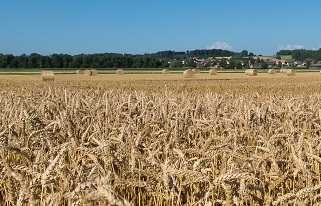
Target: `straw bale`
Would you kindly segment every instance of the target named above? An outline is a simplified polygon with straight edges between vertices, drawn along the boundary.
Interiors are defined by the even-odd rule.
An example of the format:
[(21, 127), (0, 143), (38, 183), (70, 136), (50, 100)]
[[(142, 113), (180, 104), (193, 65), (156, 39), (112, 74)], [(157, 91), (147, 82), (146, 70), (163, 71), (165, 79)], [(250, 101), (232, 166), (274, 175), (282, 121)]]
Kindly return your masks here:
[(214, 69), (210, 69), (209, 72), (210, 75), (216, 75), (217, 73), (218, 72)]
[(287, 69), (286, 72), (287, 75), (290, 76), (295, 76), (296, 74), (296, 70), (292, 69)]
[(257, 70), (255, 69), (246, 69), (245, 72), (246, 75), (252, 76), (256, 76), (257, 74)]
[(92, 76), (96, 76), (98, 73), (96, 69), (91, 69), (91, 74)]
[(200, 72), (200, 70), (198, 69), (193, 69), (192, 72), (193, 70), (194, 74), (199, 74)]
[(124, 70), (122, 69), (117, 69), (116, 74), (119, 75), (124, 75)]
[(185, 78), (193, 78), (195, 73), (194, 73), (192, 69), (188, 69), (184, 71), (183, 74)]
[(77, 69), (76, 74), (83, 74), (83, 71), (82, 70), (78, 70)]
[(169, 74), (170, 72), (170, 70), (168, 69), (163, 69), (162, 72), (162, 74)]
[(268, 74), (276, 74), (276, 70), (274, 69), (269, 69), (268, 72)]
[(41, 74), (42, 81), (54, 81), (54, 72), (52, 71), (47, 70), (43, 70), (42, 69)]
[(87, 69), (84, 71), (84, 74), (87, 76), (91, 76), (92, 75), (92, 71)]
[(283, 69), (280, 69), (280, 73), (283, 73)]
[(287, 74), (287, 70), (289, 69), (283, 69), (282, 72), (283, 74)]

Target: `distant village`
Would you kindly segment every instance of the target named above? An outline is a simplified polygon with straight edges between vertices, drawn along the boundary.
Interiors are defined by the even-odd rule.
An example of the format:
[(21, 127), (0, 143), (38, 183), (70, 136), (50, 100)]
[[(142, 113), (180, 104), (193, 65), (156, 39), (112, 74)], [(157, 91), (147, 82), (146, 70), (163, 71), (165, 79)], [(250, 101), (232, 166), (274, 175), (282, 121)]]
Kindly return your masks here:
[[(307, 62), (305, 61), (290, 61), (279, 59), (275, 59), (271, 60), (267, 59), (267, 61), (261, 60), (261, 62), (257, 62), (257, 61), (254, 62), (243, 60), (236, 61), (242, 65), (242, 68), (270, 68), (291, 67), (307, 67)], [(226, 67), (222, 66), (220, 62), (225, 61), (225, 65), (230, 65), (232, 61), (236, 60), (223, 59), (225, 58), (220, 59), (216, 59), (211, 57), (207, 59), (197, 59), (195, 56), (193, 59), (195, 63), (196, 68), (206, 67), (217, 68), (225, 69)], [(311, 61), (309, 64), (308, 68), (311, 69), (321, 69), (321, 61), (317, 62)], [(178, 60), (173, 60), (169, 62), (169, 67), (172, 68), (173, 66), (177, 61)], [(182, 61), (183, 66), (188, 64), (187, 60), (182, 60)]]

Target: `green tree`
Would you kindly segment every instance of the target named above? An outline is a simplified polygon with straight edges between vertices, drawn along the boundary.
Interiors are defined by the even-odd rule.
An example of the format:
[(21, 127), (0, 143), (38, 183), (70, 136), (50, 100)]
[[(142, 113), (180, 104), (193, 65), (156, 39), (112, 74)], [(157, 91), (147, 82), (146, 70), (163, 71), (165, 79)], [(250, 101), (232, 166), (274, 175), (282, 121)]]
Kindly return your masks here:
[(242, 69), (242, 64), (239, 60), (237, 63), (236, 61), (235, 68), (238, 69)]
[(267, 69), (268, 67), (267, 63), (265, 62), (263, 62), (261, 66), (262, 69)]
[(194, 59), (190, 59), (188, 60), (187, 61), (187, 65), (185, 66), (190, 67), (191, 67), (195, 68), (196, 66), (196, 61), (195, 63)]
[(308, 58), (304, 61), (306, 61), (306, 67), (309, 68), (309, 66), (310, 66), (312, 61), (314, 60), (310, 58)]
[(19, 68), (28, 68), (28, 58), (26, 54), (23, 54), (18, 57), (19, 61), (18, 69)]
[(242, 56), (248, 56), (248, 51), (246, 50), (244, 50), (241, 52)]
[(181, 60), (177, 60), (174, 64), (173, 67), (177, 67), (175, 68), (179, 67), (183, 67), (184, 66)]
[(6, 54), (8, 55), (2, 55), (1, 57), (0, 66), (1, 68), (5, 68), (9, 67), (11, 62), (12, 62), (15, 57), (11, 54)]
[(220, 60), (219, 63), (220, 68), (222, 68), (226, 69), (227, 67), (227, 63), (226, 58), (225, 60), (224, 58)]

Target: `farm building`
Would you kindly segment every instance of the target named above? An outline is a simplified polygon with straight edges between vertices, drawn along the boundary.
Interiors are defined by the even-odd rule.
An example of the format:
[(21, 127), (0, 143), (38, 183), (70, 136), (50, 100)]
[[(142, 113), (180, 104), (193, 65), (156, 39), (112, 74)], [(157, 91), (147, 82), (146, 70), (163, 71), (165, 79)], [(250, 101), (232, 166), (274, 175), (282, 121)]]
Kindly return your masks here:
[(309, 64), (309, 69), (313, 70), (317, 70), (321, 69), (321, 64), (311, 64), (310, 66)]

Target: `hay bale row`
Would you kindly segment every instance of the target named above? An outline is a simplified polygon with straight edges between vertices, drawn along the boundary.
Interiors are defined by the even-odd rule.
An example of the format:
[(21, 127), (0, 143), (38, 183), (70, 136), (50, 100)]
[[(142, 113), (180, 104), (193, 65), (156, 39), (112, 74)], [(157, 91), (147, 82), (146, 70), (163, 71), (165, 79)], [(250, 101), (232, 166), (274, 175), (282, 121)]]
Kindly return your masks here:
[(287, 75), (290, 76), (295, 76), (296, 74), (296, 70), (292, 69), (287, 69), (286, 72)]
[(193, 69), (191, 70), (195, 73), (193, 74), (200, 74), (200, 70), (198, 69)]
[(54, 81), (54, 72), (52, 71), (46, 70), (42, 70), (41, 73), (41, 77), (42, 81)]
[(289, 76), (295, 76), (296, 74), (296, 70), (294, 69), (280, 69), (280, 73), (285, 74)]
[[(77, 72), (75, 73), (80, 74), (85, 74), (87, 76), (94, 76), (98, 75), (98, 73), (96, 69), (90, 69), (92, 70), (87, 69), (83, 72), (82, 70), (77, 70)], [(124, 75), (124, 70), (122, 69), (118, 69), (117, 71), (116, 69), (116, 74), (119, 75)]]
[(287, 73), (287, 69), (280, 69), (280, 73), (285, 74)]
[(192, 69), (188, 69), (184, 71), (183, 74), (185, 78), (193, 78), (195, 74)]
[(92, 70), (86, 69), (83, 73), (84, 75), (89, 76), (94, 76), (98, 75), (98, 73), (96, 69), (90, 69)]
[(91, 69), (91, 75), (94, 76), (98, 75), (98, 71), (95, 69)]
[(93, 75), (92, 74), (92, 71), (88, 69), (87, 68), (84, 72), (84, 75), (89, 76)]
[(117, 75), (124, 75), (124, 70), (122, 69), (118, 69), (116, 72)]
[(257, 70), (255, 69), (246, 69), (245, 72), (246, 75), (252, 76), (256, 76), (257, 74)]
[(276, 70), (274, 69), (269, 69), (268, 72), (268, 74), (276, 74)]
[(217, 73), (218, 72), (214, 69), (210, 69), (209, 72), (210, 75), (216, 75)]
[(162, 72), (162, 74), (169, 74), (170, 72), (170, 70), (168, 69), (163, 69)]

